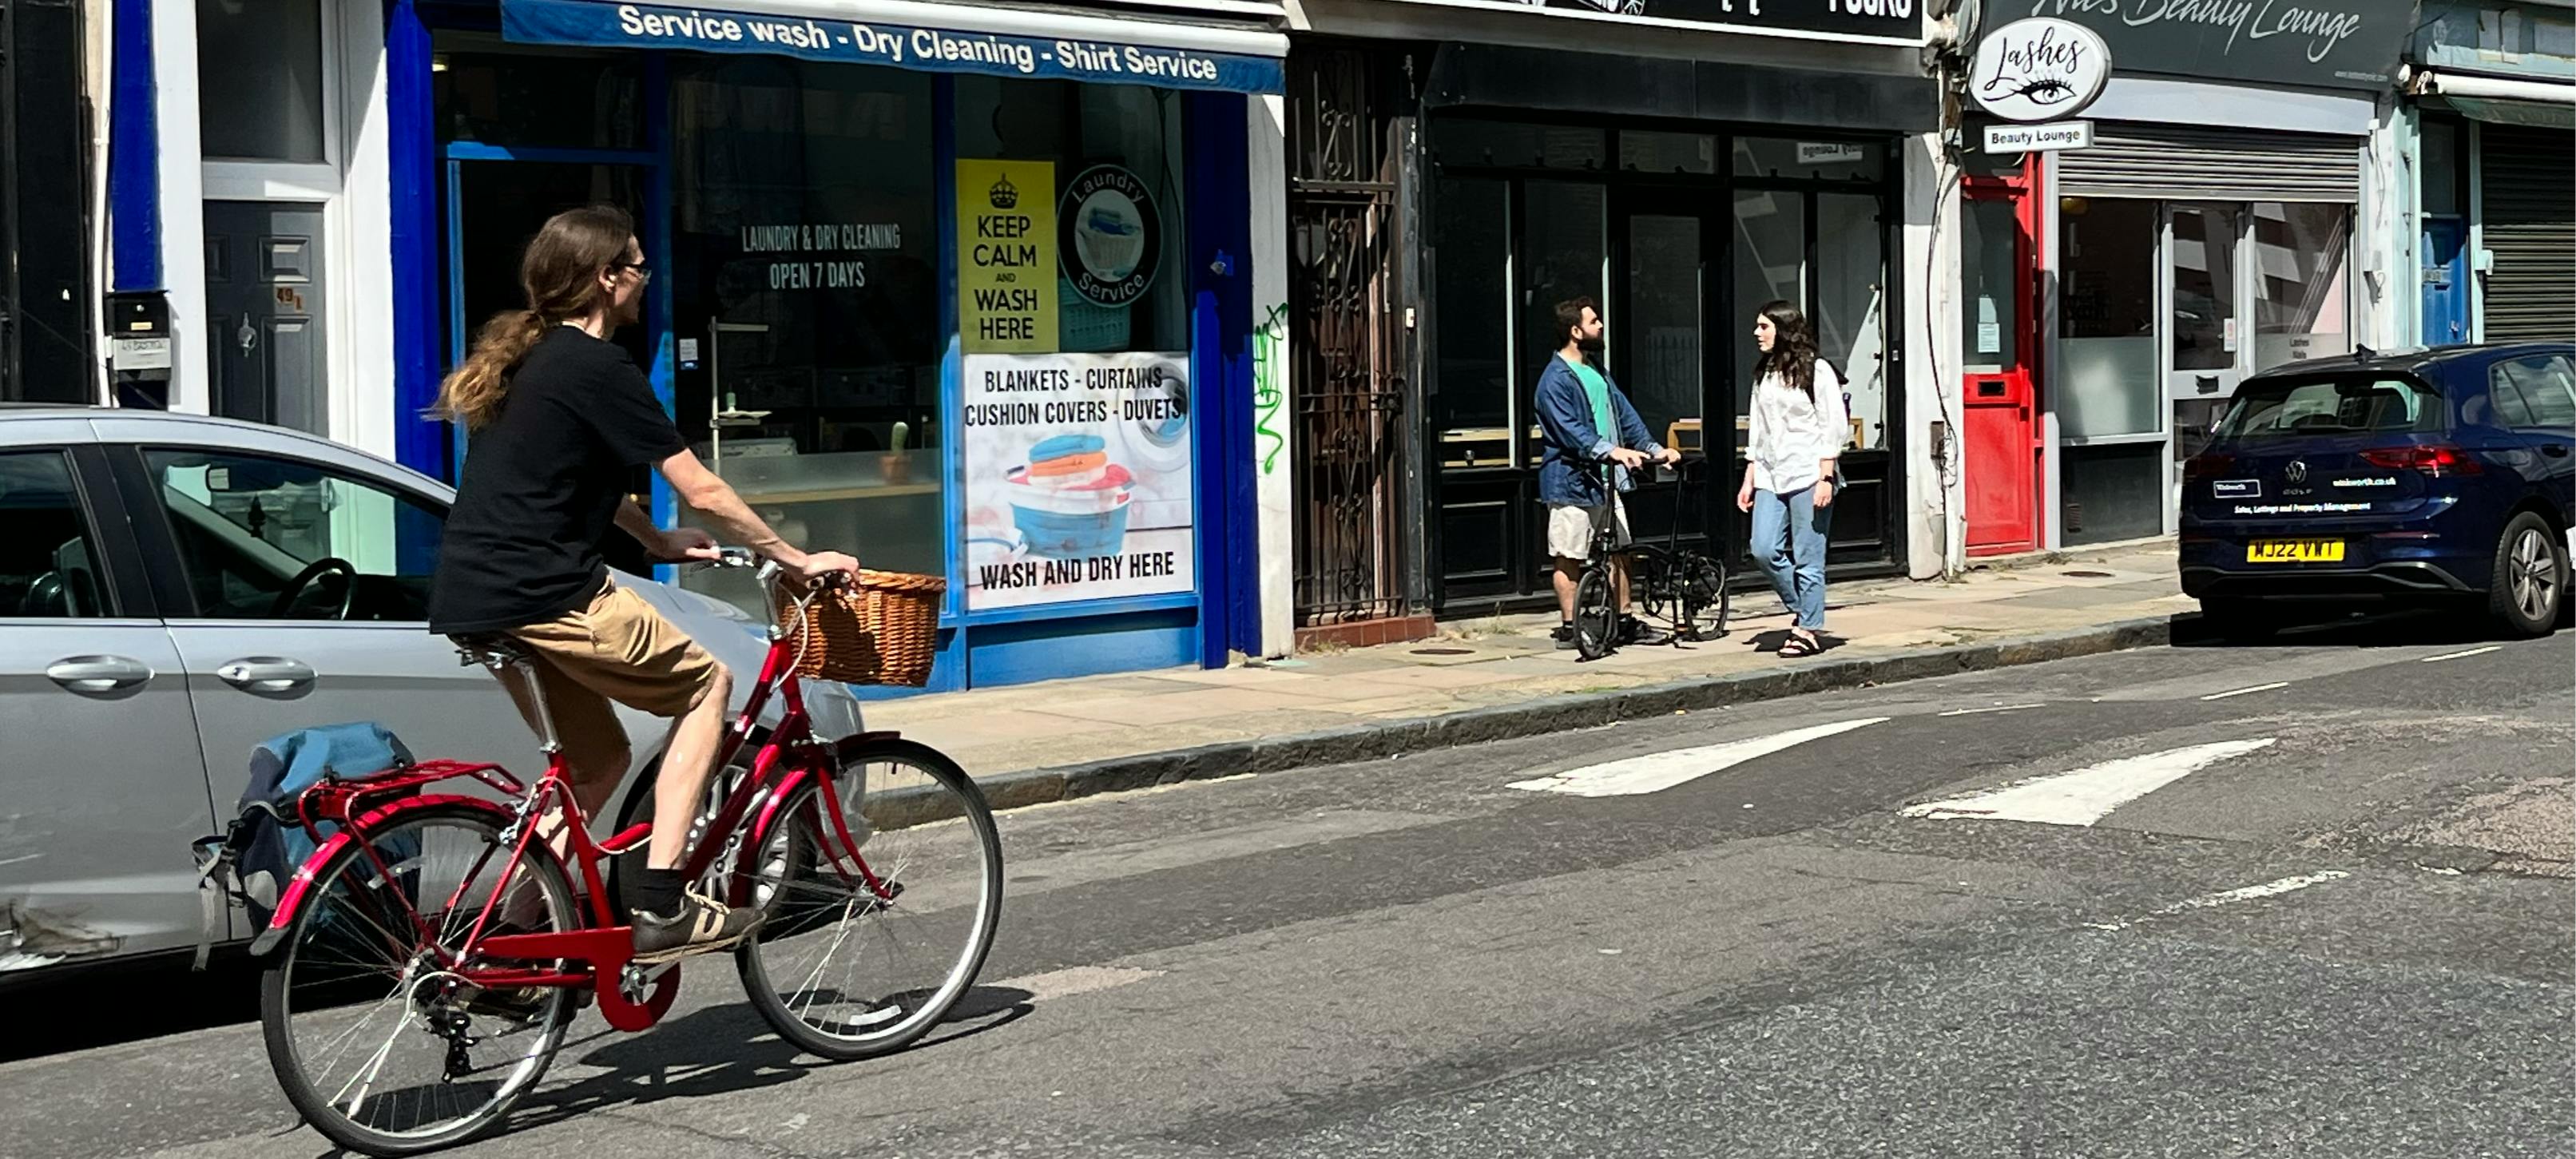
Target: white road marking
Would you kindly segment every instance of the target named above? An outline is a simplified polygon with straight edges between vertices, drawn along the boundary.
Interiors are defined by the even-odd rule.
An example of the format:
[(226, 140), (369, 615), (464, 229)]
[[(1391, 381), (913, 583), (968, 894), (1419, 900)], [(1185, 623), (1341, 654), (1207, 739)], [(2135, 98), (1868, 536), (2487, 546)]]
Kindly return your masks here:
[(1942, 712), (1936, 715), (1943, 717), (1950, 717), (1981, 714), (2010, 712), (2044, 706), (2037, 703), (2031, 703), (1975, 708), (1959, 709)]
[(1932, 819), (1996, 819), (2088, 827), (2121, 805), (2218, 762), (2262, 749), (2275, 743), (2275, 737), (2252, 740), (2219, 742), (2114, 760), (1973, 795), (1910, 806), (1902, 810), (1905, 816)]
[(1162, 976), (1165, 971), (1125, 967), (1077, 966), (1012, 979), (994, 984), (999, 987), (1027, 991), (1029, 1002), (1039, 1002), (1107, 990)]
[(2204, 895), (2163, 907), (2141, 918), (2113, 923), (2085, 923), (2093, 928), (2111, 931), (2126, 929), (2146, 920), (2285, 894), (2320, 884), (2348, 878), (2350, 873), (2330, 870), (2279, 879), (2270, 882)]
[(2282, 681), (2207, 695), (2198, 698), (2204, 701), (2211, 701), (2287, 687), (2289, 682)]
[(2502, 646), (2493, 645), (2421, 658), (2419, 662), (2438, 662), (2464, 658), (2500, 651)]
[(1804, 728), (1751, 739), (1645, 755), (1576, 769), (1508, 785), (1515, 789), (1590, 797), (1648, 794), (1668, 789), (1756, 758), (1812, 741), (1882, 722), (1890, 718), (1872, 717)]
[[(1305, 816), (1285, 817), (1199, 831), (1181, 839), (1148, 839), (1033, 856), (1007, 864), (1010, 896), (1021, 899), (1058, 889), (1409, 828), (1451, 820), (1442, 815), (1381, 810), (1337, 810)], [(1027, 823), (1013, 811), (1005, 825)]]

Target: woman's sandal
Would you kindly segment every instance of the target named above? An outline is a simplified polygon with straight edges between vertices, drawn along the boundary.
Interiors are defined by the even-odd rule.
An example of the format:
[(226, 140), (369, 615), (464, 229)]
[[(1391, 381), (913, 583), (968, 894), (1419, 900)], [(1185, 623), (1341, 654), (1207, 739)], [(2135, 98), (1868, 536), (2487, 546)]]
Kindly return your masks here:
[(1822, 650), (1821, 643), (1813, 638), (1792, 634), (1783, 641), (1778, 654), (1783, 658), (1796, 658), (1814, 655)]

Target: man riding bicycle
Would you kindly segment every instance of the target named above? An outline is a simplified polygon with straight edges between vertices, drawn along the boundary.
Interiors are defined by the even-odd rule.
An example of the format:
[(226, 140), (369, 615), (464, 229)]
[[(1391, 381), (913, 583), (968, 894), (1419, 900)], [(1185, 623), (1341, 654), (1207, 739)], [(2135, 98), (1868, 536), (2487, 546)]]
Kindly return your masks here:
[[(608, 340), (618, 327), (638, 322), (649, 273), (627, 212), (598, 205), (557, 214), (529, 241), (520, 266), (527, 307), (497, 315), (481, 327), (470, 355), (445, 381), (433, 416), (465, 424), (469, 448), (430, 594), (430, 629), (452, 637), (502, 635), (530, 655), (582, 812), (597, 816), (628, 771), (632, 753), (610, 702), (672, 720), (656, 783), (647, 868), (622, 891), (632, 919), (635, 961), (652, 962), (732, 946), (759, 926), (760, 916), (684, 888), (678, 869), (724, 733), (732, 674), (644, 601), (612, 580), (599, 546), (612, 525), (632, 535), (657, 561), (713, 560), (716, 541), (697, 529), (660, 530), (627, 495), (634, 468), (650, 465), (719, 531), (807, 581), (858, 571), (855, 558), (837, 552), (805, 552), (786, 542), (693, 454), (626, 351)], [(533, 728), (538, 724), (531, 692), (506, 675), (503, 682)]]

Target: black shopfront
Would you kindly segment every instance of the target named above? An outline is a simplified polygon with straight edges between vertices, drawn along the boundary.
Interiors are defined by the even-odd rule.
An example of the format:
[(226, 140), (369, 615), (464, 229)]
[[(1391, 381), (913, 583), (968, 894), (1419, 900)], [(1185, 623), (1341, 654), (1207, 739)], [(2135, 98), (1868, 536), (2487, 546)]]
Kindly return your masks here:
[[(1532, 402), (1536, 380), (1558, 344), (1550, 319), (1556, 302), (1584, 295), (1600, 301), (1610, 332), (1605, 362), (1658, 440), (1707, 458), (1692, 478), (1650, 481), (1627, 499), (1639, 537), (1668, 535), (1745, 560), (1747, 526), (1731, 502), (1743, 469), (1756, 311), (1773, 298), (1796, 302), (1815, 323), (1821, 351), (1844, 375), (1853, 428), (1828, 562), (1839, 577), (1894, 571), (1903, 566), (1904, 440), (1904, 134), (1931, 129), (1938, 103), (1927, 79), (1450, 43), (1439, 48), (1421, 91), (1422, 301), (1420, 440), (1426, 582), (1433, 605), (1449, 616), (1537, 601), (1549, 591), (1537, 481), (1540, 443)], [(1760, 583), (1750, 567), (1736, 567), (1740, 583)]]

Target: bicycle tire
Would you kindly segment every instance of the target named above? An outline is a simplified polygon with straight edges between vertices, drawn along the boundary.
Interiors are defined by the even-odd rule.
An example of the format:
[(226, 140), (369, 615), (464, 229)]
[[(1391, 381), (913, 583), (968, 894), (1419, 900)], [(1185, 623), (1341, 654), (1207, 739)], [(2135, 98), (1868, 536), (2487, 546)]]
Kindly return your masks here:
[[(1717, 639), (1725, 634), (1731, 610), (1727, 570), (1721, 560), (1693, 552), (1677, 571), (1682, 614), (1678, 626), (1684, 637), (1695, 640)], [(1713, 609), (1714, 616), (1706, 615)]]
[[(770, 914), (762, 932), (736, 949), (737, 966), (751, 1003), (784, 1039), (817, 1056), (844, 1061), (880, 1056), (909, 1046), (942, 1022), (971, 988), (993, 945), (1002, 902), (1003, 872), (998, 826), (981, 791), (956, 763), (927, 745), (901, 740), (875, 741), (843, 762), (834, 782), (851, 835), (869, 869), (904, 886), (896, 897), (885, 901), (862, 887), (824, 879), (815, 852), (840, 846), (837, 836), (817, 837), (824, 829), (822, 784), (808, 780), (781, 801), (778, 832), (763, 835), (751, 858), (750, 889)], [(851, 969), (843, 967), (843, 986), (824, 991), (815, 986), (858, 921), (892, 937), (891, 926), (920, 930), (942, 945), (961, 933), (963, 940), (934, 985), (914, 986), (891, 971), (871, 971), (860, 985), (892, 987), (883, 996), (850, 993)], [(962, 856), (973, 863), (957, 866), (956, 887), (923, 889), (922, 869), (956, 864)], [(836, 904), (840, 913), (821, 961), (806, 967), (798, 950), (812, 950)], [(907, 768), (922, 775), (921, 783), (895, 784), (896, 776), (879, 768)], [(800, 989), (783, 992), (778, 981), (801, 974)], [(971, 910), (953, 905), (962, 890), (972, 890)], [(827, 997), (834, 1013), (817, 1016), (816, 1009)], [(852, 951), (853, 963), (868, 954), (864, 945)], [(862, 801), (851, 805), (853, 787)]]
[[(399, 996), (404, 1004), (370, 1063), (366, 1082), (351, 1099), (346, 1084), (326, 1095), (303, 1065), (296, 1020), (308, 1008), (298, 995), (315, 999), (309, 1011), (318, 1019), (347, 1008), (320, 1004), (338, 979), (297, 976), (306, 961), (326, 970), (325, 947), (367, 939), (340, 936), (379, 920), (334, 892), (346, 881), (373, 892), (386, 884), (360, 843), (351, 841), (314, 869), (312, 885), (288, 935), (262, 976), (261, 1007), (263, 1038), (278, 1085), (307, 1124), (343, 1149), (381, 1157), (410, 1156), (452, 1147), (477, 1139), (501, 1123), (518, 1100), (543, 1079), (577, 1010), (573, 991), (555, 988), (534, 1000), (534, 1019), (476, 1041), (487, 1042), (523, 1033), (535, 1035), (488, 1100), (431, 1129), (394, 1131), (359, 1121), (392, 1046), (411, 1032), (446, 1040), (440, 1078), (428, 1091), (453, 1090), (458, 1042), (474, 1025), (473, 999), (438, 981), (435, 972), (415, 978), (407, 965), (384, 997), (378, 999), (342, 1037), (373, 1038), (360, 1032)], [(480, 834), (488, 854), (457, 876), (473, 882), (487, 869), (496, 881), (509, 854), (498, 843), (507, 823), (487, 808), (460, 804), (428, 804), (404, 809), (371, 827), (368, 841), (383, 851), (405, 834), (443, 825)], [(555, 929), (575, 929), (582, 919), (569, 879), (549, 849), (537, 843), (521, 866), (535, 879), (548, 907), (544, 918)], [(404, 858), (406, 883), (395, 886), (425, 897), (450, 888), (438, 870), (447, 852), (421, 836), (417, 850)], [(480, 912), (479, 896), (469, 885), (449, 929), (461, 940), (468, 910)], [(345, 958), (352, 974), (391, 962), (369, 963)], [(413, 944), (404, 955), (415, 964), (423, 947)], [(398, 1091), (375, 1099), (399, 1107)], [(430, 1095), (414, 1094), (413, 1106), (434, 1102)], [(403, 938), (388, 935), (386, 949)], [(460, 861), (474, 854), (469, 842)]]
[(1579, 656), (1586, 661), (1597, 660), (1616, 650), (1617, 615), (1611, 574), (1606, 566), (1586, 567), (1578, 581), (1573, 622), (1573, 630)]

